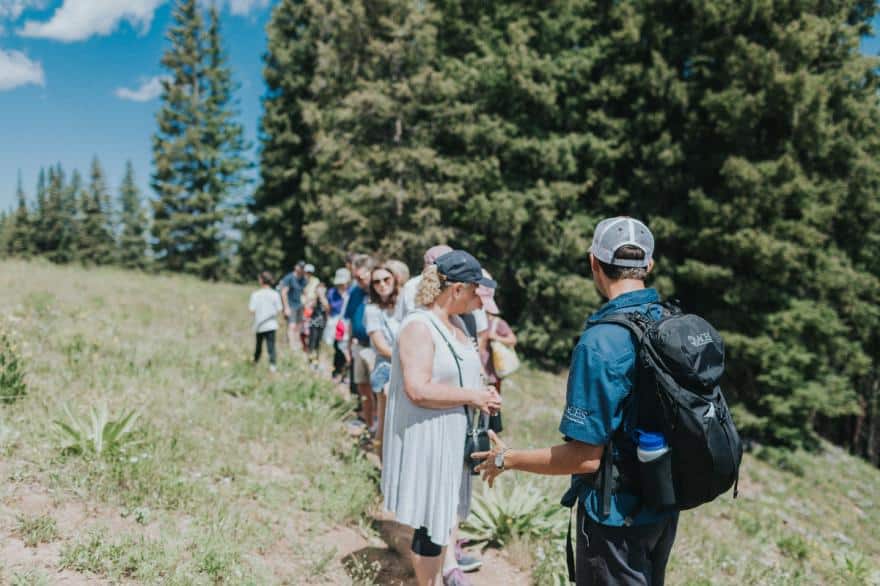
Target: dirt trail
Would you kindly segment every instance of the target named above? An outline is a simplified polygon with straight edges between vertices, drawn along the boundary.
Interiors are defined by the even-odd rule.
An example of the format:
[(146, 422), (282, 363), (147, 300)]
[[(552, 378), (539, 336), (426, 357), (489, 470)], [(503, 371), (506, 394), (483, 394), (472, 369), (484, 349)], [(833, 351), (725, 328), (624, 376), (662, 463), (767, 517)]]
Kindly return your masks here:
[[(58, 570), (63, 538), (90, 525), (101, 523), (116, 530), (121, 521), (120, 516), (102, 508), (88, 507), (85, 503), (67, 502), (58, 502), (41, 486), (34, 484), (22, 484), (6, 483), (0, 502), (0, 558), (3, 564), (4, 575), (0, 576), (0, 581), (18, 576), (23, 579), (27, 576), (46, 576), (52, 584), (76, 586), (98, 585), (108, 583), (96, 577), (67, 570)], [(57, 537), (46, 543), (27, 546), (17, 530), (19, 518), (45, 516), (51, 517), (57, 524)], [(6, 474), (0, 474), (1, 478), (6, 478)]]
[[(352, 567), (368, 567), (378, 563), (378, 573), (374, 579), (377, 584), (392, 586), (410, 586), (415, 584), (409, 557), (409, 548), (412, 530), (383, 516), (373, 519), (372, 527), (378, 535), (378, 539), (369, 541), (353, 529), (343, 527), (337, 528), (323, 536), (320, 541), (332, 542), (337, 549), (338, 562), (352, 575), (355, 571)], [(476, 572), (466, 574), (473, 586), (495, 586), (501, 584), (508, 586), (526, 586), (530, 583), (528, 575), (517, 568), (498, 550), (488, 549), (481, 554), (478, 549), (468, 549), (469, 553), (482, 557), (483, 567)]]

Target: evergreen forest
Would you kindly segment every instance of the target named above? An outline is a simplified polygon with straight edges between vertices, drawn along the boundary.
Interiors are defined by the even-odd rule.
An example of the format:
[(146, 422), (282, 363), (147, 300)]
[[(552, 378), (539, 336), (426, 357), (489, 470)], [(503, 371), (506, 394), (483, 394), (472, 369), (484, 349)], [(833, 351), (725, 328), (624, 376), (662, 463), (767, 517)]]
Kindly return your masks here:
[(591, 282), (587, 256), (594, 225), (608, 215), (632, 215), (645, 221), (655, 234), (657, 264), (650, 285), (716, 325), (728, 346), (725, 390), (742, 433), (761, 443), (810, 448), (823, 436), (880, 466), (880, 117), (878, 60), (859, 49), (877, 9), (873, 0), (635, 0), (620, 3), (600, 0), (462, 2), (449, 0), (277, 0), (269, 25), (258, 161), (250, 162), (217, 13), (195, 0), (177, 0), (162, 65), (166, 73), (153, 142), (152, 194), (139, 193), (130, 165), (121, 186), (108, 186), (98, 158), (84, 174), (53, 165), (41, 172), (31, 197), (20, 180), (16, 205), (2, 215), (0, 250), (10, 256), (185, 273), (211, 280), (252, 281), (258, 270), (288, 271), (301, 257), (315, 264), (326, 280), (351, 250), (404, 260), (417, 271), (425, 248), (443, 242), (471, 251), (500, 283), (497, 298), (526, 355), (536, 363), (562, 369), (587, 316), (603, 303)]

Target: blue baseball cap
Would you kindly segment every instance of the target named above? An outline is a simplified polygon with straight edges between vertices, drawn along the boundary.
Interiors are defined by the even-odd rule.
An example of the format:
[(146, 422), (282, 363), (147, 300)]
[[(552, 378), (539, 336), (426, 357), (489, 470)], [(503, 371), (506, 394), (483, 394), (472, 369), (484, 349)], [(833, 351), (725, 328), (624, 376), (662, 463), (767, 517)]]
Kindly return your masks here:
[(497, 283), (492, 279), (485, 277), (480, 263), (472, 255), (465, 251), (461, 250), (453, 250), (437, 258), (435, 262), (439, 273), (445, 277), (448, 281), (464, 283), (473, 283), (493, 289), (497, 288)]

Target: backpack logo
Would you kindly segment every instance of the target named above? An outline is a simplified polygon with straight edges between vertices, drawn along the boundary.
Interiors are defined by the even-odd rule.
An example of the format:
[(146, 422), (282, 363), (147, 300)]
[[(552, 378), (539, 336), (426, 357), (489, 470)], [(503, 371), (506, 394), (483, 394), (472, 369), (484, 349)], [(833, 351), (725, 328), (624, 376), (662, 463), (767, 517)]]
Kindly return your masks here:
[(709, 332), (704, 332), (694, 336), (687, 336), (689, 343), (693, 346), (698, 348), (712, 343), (712, 339)]

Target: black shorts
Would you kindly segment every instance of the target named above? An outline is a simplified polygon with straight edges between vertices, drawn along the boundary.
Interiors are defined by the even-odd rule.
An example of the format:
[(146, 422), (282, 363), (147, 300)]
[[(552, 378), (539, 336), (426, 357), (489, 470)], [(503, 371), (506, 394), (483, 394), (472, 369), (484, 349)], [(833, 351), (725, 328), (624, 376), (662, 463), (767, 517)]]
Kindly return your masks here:
[(666, 568), (677, 530), (678, 512), (655, 524), (638, 526), (620, 527), (605, 526), (595, 522), (584, 511), (583, 506), (579, 504), (577, 520), (576, 586), (663, 586)]

